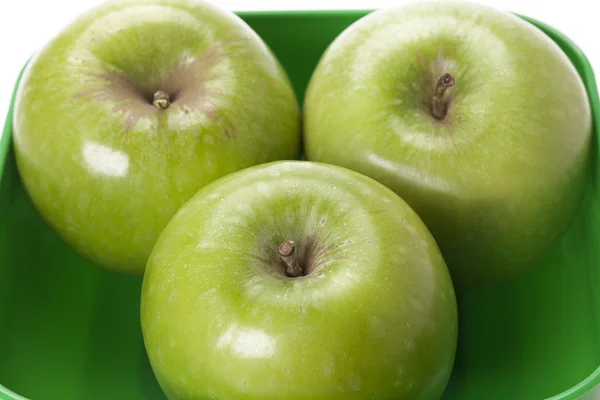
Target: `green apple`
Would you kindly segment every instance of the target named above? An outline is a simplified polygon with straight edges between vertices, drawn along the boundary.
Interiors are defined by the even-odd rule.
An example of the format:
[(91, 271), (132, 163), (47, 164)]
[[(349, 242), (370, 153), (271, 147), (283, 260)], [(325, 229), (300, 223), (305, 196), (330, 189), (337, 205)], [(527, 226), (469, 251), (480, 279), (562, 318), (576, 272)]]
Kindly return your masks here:
[(340, 165), (363, 173), (386, 185), (406, 200), (425, 222), (440, 246), (457, 289), (495, 283), (523, 275), (565, 231), (580, 202), (586, 183), (592, 123), (590, 107), (582, 81), (567, 57), (556, 44), (539, 29), (512, 14), (470, 2), (426, 2), (381, 9), (369, 14), (349, 27), (333, 41), (320, 60), (307, 89), (304, 108), (306, 158), (310, 160)]
[(391, 190), (362, 174), (340, 167), (302, 161), (283, 161), (247, 168), (207, 185), (179, 210), (162, 233), (150, 257), (143, 282), (141, 304), (141, 319), (144, 341), (154, 373), (169, 399), (286, 400), (313, 399), (386, 399), (440, 399), (451, 373), (457, 344), (457, 306), (451, 278), (436, 242), (417, 214)]
[(49, 225), (81, 255), (108, 269), (125, 273), (141, 274), (156, 238), (177, 209), (199, 189), (217, 178), (252, 165), (283, 159), (297, 159), (300, 148), (300, 114), (297, 100), (287, 76), (279, 62), (254, 31), (235, 14), (199, 0), (123, 0), (103, 3), (80, 16), (56, 36), (33, 57), (19, 86), (14, 117), (14, 144), (21, 177), (35, 205)]

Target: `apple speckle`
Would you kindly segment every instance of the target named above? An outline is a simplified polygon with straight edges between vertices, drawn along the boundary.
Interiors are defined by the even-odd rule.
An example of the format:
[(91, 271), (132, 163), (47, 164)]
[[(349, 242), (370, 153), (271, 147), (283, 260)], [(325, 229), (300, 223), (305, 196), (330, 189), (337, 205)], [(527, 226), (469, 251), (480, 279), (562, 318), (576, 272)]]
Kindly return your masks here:
[(241, 203), (237, 205), (236, 208), (238, 211), (245, 212), (251, 211), (251, 208), (249, 204), (245, 203)]
[(257, 191), (262, 194), (267, 194), (270, 192), (270, 188), (269, 187), (266, 183), (260, 182), (257, 186)]
[(354, 392), (359, 391), (362, 387), (362, 380), (360, 376), (353, 374), (352, 373), (349, 377), (349, 386)]
[(181, 57), (181, 63), (187, 66), (195, 62), (196, 58), (191, 54), (189, 52), (185, 52)]
[[(263, 292), (264, 288), (262, 284), (253, 284), (247, 288), (247, 295), (252, 298), (252, 297), (256, 297), (260, 295)], [(242, 303), (242, 307), (243, 309), (243, 305)]]
[(201, 297), (208, 297), (212, 295), (216, 290), (217, 289), (214, 288), (210, 289), (204, 293)]

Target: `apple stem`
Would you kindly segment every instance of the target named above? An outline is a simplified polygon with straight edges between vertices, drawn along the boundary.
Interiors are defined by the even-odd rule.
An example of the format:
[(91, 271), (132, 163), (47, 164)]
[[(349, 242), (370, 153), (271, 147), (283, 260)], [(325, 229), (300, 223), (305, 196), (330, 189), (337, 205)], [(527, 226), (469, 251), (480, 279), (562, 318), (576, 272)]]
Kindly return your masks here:
[(167, 109), (170, 105), (170, 98), (169, 94), (162, 90), (158, 90), (154, 95), (153, 101), (153, 105), (162, 110)]
[(455, 82), (454, 77), (448, 73), (444, 73), (438, 80), (435, 91), (432, 101), (432, 113), (435, 118), (440, 119), (444, 119), (447, 113), (447, 104), (444, 100), (443, 97), (446, 90), (451, 87), (454, 86)]
[(283, 262), (284, 262), (287, 276), (292, 277), (297, 277), (303, 275), (303, 271), (299, 264), (299, 262), (294, 241), (286, 240), (279, 247), (279, 254)]

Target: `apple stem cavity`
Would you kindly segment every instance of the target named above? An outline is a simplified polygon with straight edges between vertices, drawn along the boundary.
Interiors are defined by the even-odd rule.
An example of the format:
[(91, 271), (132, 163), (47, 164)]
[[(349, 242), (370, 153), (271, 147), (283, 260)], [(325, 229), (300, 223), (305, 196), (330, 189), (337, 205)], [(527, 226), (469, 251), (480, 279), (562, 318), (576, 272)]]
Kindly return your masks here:
[(296, 250), (295, 242), (290, 240), (286, 240), (280, 245), (278, 250), (281, 258), (285, 266), (285, 272), (288, 277), (298, 277), (304, 275), (304, 272), (299, 263), (298, 256)]
[(162, 110), (167, 109), (170, 105), (170, 98), (169, 94), (162, 90), (158, 90), (154, 95), (153, 100), (153, 105)]
[(447, 113), (448, 105), (444, 99), (444, 95), (447, 89), (455, 85), (455, 80), (453, 76), (449, 73), (445, 73), (438, 79), (434, 94), (432, 100), (432, 114), (435, 118), (440, 120), (444, 119)]

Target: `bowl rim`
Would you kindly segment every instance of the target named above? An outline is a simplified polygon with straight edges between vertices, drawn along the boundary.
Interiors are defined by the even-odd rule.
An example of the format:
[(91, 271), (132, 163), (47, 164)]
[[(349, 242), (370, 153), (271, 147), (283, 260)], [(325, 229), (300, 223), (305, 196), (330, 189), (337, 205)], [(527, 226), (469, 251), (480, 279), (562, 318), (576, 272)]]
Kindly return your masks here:
[[(600, 100), (593, 67), (579, 46), (559, 30), (537, 19), (517, 13), (512, 13), (535, 26), (552, 39), (568, 57), (580, 76), (586, 89), (592, 112), (593, 128), (595, 136), (600, 137), (600, 127), (597, 122), (600, 115)], [(260, 17), (283, 18), (309, 17), (356, 16), (361, 17), (375, 10), (371, 9), (343, 9), (337, 10), (330, 9), (326, 10), (284, 10), (238, 11), (234, 13), (240, 17)], [(11, 100), (3, 128), (0, 134), (0, 183), (3, 177), (4, 167), (12, 144), (13, 114), (15, 102), (20, 82), (29, 64), (30, 58), (24, 65), (17, 78), (14, 86)], [(574, 400), (581, 399), (584, 395), (589, 394), (595, 389), (600, 388), (600, 365), (586, 377), (586, 378), (570, 388), (545, 400)], [(0, 383), (0, 400), (30, 400), (8, 389)]]

